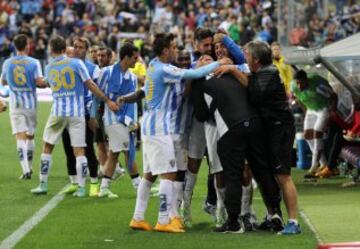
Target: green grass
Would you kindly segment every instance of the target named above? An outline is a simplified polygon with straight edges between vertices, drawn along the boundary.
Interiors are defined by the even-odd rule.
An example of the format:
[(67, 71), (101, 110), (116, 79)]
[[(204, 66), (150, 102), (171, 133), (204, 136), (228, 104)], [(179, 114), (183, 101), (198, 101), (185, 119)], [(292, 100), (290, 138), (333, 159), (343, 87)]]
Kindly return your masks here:
[[(135, 200), (135, 193), (127, 176), (123, 177), (112, 185), (112, 190), (121, 196), (117, 200), (89, 198), (79, 199), (68, 196), (39, 224), (22, 240), (17, 244), (16, 248), (159, 248), (262, 248), (270, 249), (287, 248), (291, 249), (302, 248), (316, 248), (317, 243), (315, 237), (307, 226), (300, 220), (303, 234), (298, 236), (284, 237), (262, 232), (257, 232), (238, 235), (216, 234), (210, 231), (213, 225), (210, 217), (203, 212), (201, 207), (206, 193), (206, 166), (203, 164), (194, 195), (193, 204), (193, 212), (194, 228), (183, 234), (163, 234), (152, 232), (134, 232), (127, 227), (132, 216)], [(11, 135), (8, 113), (1, 113), (0, 118), (0, 152), (1, 164), (0, 185), (0, 241), (5, 239), (48, 201), (67, 183), (65, 159), (61, 143), (55, 148), (53, 165), (49, 181), (49, 193), (45, 196), (32, 196), (28, 190), (38, 185), (38, 177), (39, 159), (41, 148), (41, 136), (50, 108), (50, 104), (40, 104), (38, 118), (37, 148), (34, 163), (35, 175), (31, 181), (21, 181), (17, 179), (21, 172), (19, 164), (17, 160), (14, 139)], [(358, 189), (343, 189), (338, 186), (345, 179), (335, 180), (324, 180), (315, 185), (311, 183), (303, 183), (301, 179), (302, 172), (294, 169), (294, 177), (297, 183), (300, 199), (300, 208), (304, 210), (318, 230), (322, 239), (328, 242), (357, 240), (360, 227), (359, 210), (360, 201)], [(157, 215), (158, 201), (157, 197), (152, 197), (146, 216), (149, 222), (155, 224)], [(253, 203), (260, 219), (265, 211), (257, 192)], [(137, 161), (141, 166), (141, 156), (138, 152)]]

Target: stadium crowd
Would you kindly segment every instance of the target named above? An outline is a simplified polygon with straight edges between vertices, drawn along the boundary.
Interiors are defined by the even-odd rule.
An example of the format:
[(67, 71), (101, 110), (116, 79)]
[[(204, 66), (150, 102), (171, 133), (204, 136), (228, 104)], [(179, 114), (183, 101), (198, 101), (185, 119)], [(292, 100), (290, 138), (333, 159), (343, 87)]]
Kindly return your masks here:
[[(132, 183), (138, 193), (130, 227), (135, 230), (181, 233), (192, 226), (191, 199), (200, 165), (206, 151), (209, 166), (208, 191), (203, 210), (215, 217), (215, 232), (236, 233), (258, 229), (274, 231), (282, 235), (300, 234), (301, 230), (297, 220), (297, 192), (291, 177), (291, 156), (295, 135), (294, 119), (289, 104), (290, 94), (305, 109), (304, 134), (313, 155), (310, 169), (305, 178), (324, 177), (332, 166), (324, 152), (324, 134), (331, 116), (336, 115), (337, 97), (326, 78), (298, 69), (294, 74), (281, 55), (273, 1), (200, 1), (193, 3), (178, 1), (173, 2), (109, 1), (1, 1), (0, 23), (1, 27), (1, 56), (7, 59), (2, 66), (1, 81), (10, 87), (9, 105), (11, 125), (17, 142), (17, 150), (22, 171), (21, 179), (31, 179), (36, 125), (37, 87), (51, 87), (53, 106), (43, 133), (44, 144), (40, 158), (40, 184), (30, 192), (36, 195), (48, 193), (49, 172), (52, 166), (52, 152), (59, 139), (63, 140), (70, 184), (63, 192), (80, 198), (88, 195), (85, 186), (89, 168), (90, 184), (89, 197), (119, 198), (109, 187), (119, 166), (118, 156), (124, 152)], [(290, 35), (292, 45), (320, 46), (359, 31), (359, 15), (354, 14), (358, 7), (351, 2), (345, 9), (347, 17), (342, 12), (320, 21), (316, 14), (320, 7), (312, 0), (306, 1), (304, 15)], [(159, 175), (160, 180), (159, 195), (160, 200), (158, 222), (153, 228), (145, 218), (151, 187)], [(253, 185), (252, 177), (258, 185), (267, 211), (263, 222), (257, 224), (251, 205)], [(135, 162), (136, 138), (142, 140), (143, 174), (141, 178)], [(284, 224), (280, 203), (283, 198), (289, 220)], [(346, 128), (358, 132), (356, 114)], [(138, 103), (144, 106), (142, 118), (138, 122)], [(99, 184), (99, 164), (102, 178)], [(47, 66), (44, 71), (39, 60)]]
[[(338, 40), (357, 32), (360, 26), (359, 5), (351, 1), (339, 1), (336, 11), (329, 12), (329, 16), (323, 17), (324, 7), (320, 5), (320, 1), (311, 0), (297, 2), (297, 7), (295, 19), (295, 26), (293, 30), (286, 30), (288, 10), (287, 6), (283, 8), (282, 19), (278, 20), (274, 1), (261, 0), (223, 1), (179, 1), (169, 2), (165, 0), (159, 1), (133, 1), (111, 0), (102, 1), (42, 0), (34, 0), (8, 1), (2, 0), (0, 4), (0, 57), (7, 58), (15, 51), (11, 42), (15, 34), (21, 33), (29, 36), (31, 44), (29, 54), (35, 58), (43, 60), (48, 58), (48, 42), (50, 37), (56, 34), (67, 38), (68, 44), (77, 36), (87, 37), (92, 44), (105, 45), (115, 51), (119, 51), (122, 36), (124, 38), (128, 32), (135, 34), (137, 47), (141, 48), (141, 55), (148, 62), (153, 56), (150, 49), (151, 39), (150, 35), (159, 32), (171, 32), (177, 35), (178, 45), (192, 51), (192, 41), (194, 37), (194, 30), (198, 27), (207, 27), (215, 30), (220, 27), (228, 32), (230, 37), (242, 46), (255, 38), (269, 43), (285, 36), (289, 36), (291, 45), (314, 46), (321, 46)], [(277, 23), (282, 28), (278, 29)]]

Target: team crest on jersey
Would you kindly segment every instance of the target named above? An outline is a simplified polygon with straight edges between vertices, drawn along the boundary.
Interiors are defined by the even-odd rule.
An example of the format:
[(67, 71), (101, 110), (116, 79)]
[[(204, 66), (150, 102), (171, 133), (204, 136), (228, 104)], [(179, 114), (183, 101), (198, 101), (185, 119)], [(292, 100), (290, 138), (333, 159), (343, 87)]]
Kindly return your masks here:
[(170, 164), (172, 168), (173, 167), (175, 166), (175, 160), (170, 160)]

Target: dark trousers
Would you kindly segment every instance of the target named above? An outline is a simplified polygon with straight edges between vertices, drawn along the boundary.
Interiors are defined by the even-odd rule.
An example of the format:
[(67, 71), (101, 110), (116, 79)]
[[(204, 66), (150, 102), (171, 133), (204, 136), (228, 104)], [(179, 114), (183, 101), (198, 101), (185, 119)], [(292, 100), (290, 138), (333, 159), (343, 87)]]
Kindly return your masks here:
[[(90, 177), (97, 177), (98, 163), (93, 144), (94, 140), (94, 135), (93, 133), (88, 126), (88, 124), (86, 124), (86, 142), (87, 146), (85, 149), (85, 156), (87, 157), (89, 170), (90, 172)], [(63, 145), (67, 160), (67, 163), (68, 175), (76, 175), (76, 159), (74, 155), (73, 149), (71, 145), (70, 137), (69, 133), (67, 129), (66, 128), (63, 132), (62, 137)]]
[(337, 162), (341, 149), (345, 143), (345, 141), (343, 137), (343, 129), (334, 122), (329, 122), (327, 137), (324, 142), (325, 146), (325, 154), (327, 158), (328, 162), (328, 167), (331, 169), (335, 169), (337, 166)]
[[(217, 197), (216, 192), (214, 179), (215, 175), (210, 173), (208, 174), (207, 185), (207, 193), (206, 202), (213, 205), (216, 205), (217, 201)], [(210, 165), (208, 153), (207, 149), (205, 152), (207, 161), (207, 164)]]
[(249, 165), (263, 195), (264, 201), (268, 207), (272, 208), (274, 212), (280, 212), (280, 190), (272, 173), (272, 170), (268, 162), (266, 150), (264, 130), (260, 119), (251, 119), (253, 120), (246, 121), (230, 129), (218, 142), (218, 154), (223, 167), (226, 185), (225, 200), (225, 206), (230, 220), (237, 220), (240, 212), (242, 192), (242, 185), (244, 165), (245, 158), (247, 158)]
[(214, 174), (208, 174), (208, 179), (207, 183), (208, 189), (207, 195), (206, 202), (213, 205), (216, 205), (217, 201), (216, 191), (215, 186), (214, 178)]

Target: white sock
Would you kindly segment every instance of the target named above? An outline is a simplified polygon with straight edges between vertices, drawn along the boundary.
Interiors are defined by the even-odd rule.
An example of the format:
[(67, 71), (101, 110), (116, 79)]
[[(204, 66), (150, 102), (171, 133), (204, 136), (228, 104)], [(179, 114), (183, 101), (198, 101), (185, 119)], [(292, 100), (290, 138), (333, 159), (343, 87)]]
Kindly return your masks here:
[(150, 194), (150, 191), (152, 184), (153, 183), (144, 178), (142, 178), (139, 185), (137, 192), (137, 195), (135, 209), (133, 219), (140, 221), (145, 219), (144, 217), (147, 207)]
[(78, 184), (77, 179), (77, 175), (69, 175), (69, 177), (71, 184)]
[(90, 180), (91, 184), (97, 184), (98, 182), (98, 178), (96, 177), (90, 177)]
[(29, 165), (28, 164), (27, 153), (27, 149), (26, 140), (17, 140), (17, 150), (19, 159), (22, 169), (23, 174), (29, 173), (30, 171)]
[(190, 208), (191, 204), (191, 201), (194, 188), (195, 185), (197, 180), (197, 174), (194, 174), (188, 170), (185, 175), (184, 189), (183, 196), (183, 201), (182, 208)]
[(312, 153), (314, 149), (314, 140), (306, 140), (308, 144), (311, 151)]
[(48, 180), (48, 175), (49, 175), (52, 164), (52, 158), (51, 154), (46, 154), (42, 153), (41, 156), (40, 176), (40, 182), (47, 182)]
[(178, 181), (174, 181), (173, 184), (173, 200), (172, 207), (170, 213), (170, 218), (177, 217), (179, 217), (180, 216), (178, 212), (179, 207), (180, 207), (183, 196), (183, 182)]
[(88, 162), (86, 157), (84, 156), (78, 156), (80, 157), (76, 157), (76, 167), (77, 173), (78, 183), (80, 187), (85, 187), (86, 178), (88, 167)]
[(101, 183), (100, 189), (109, 188), (111, 180), (110, 178), (104, 177), (103, 176)]
[(298, 221), (295, 219), (288, 219), (288, 222), (295, 223), (295, 225), (298, 225)]
[(131, 179), (132, 184), (135, 190), (137, 190), (139, 186), (141, 181), (141, 177), (139, 176), (136, 177)]
[(328, 162), (324, 154), (325, 153), (321, 153), (320, 159), (319, 159), (321, 166), (328, 166)]
[(219, 188), (215, 186), (217, 198), (217, 208), (220, 209), (224, 207), (225, 205), (224, 206), (225, 196), (225, 187), (221, 188)]
[(159, 194), (160, 203), (158, 219), (158, 223), (161, 224), (168, 224), (169, 222), (169, 216), (170, 210), (172, 206), (173, 185), (173, 181), (165, 179), (161, 179), (160, 181)]
[(242, 192), (241, 209), (241, 215), (245, 215), (247, 213), (251, 213), (251, 184), (247, 185), (249, 186), (242, 186)]
[(32, 169), (32, 165), (33, 159), (35, 148), (35, 144), (34, 139), (30, 139), (32, 140), (27, 140), (27, 157), (28, 163), (30, 170)]
[(321, 139), (316, 139), (312, 140), (314, 141), (313, 151), (312, 164), (310, 170), (310, 172), (315, 172), (318, 167), (319, 163), (320, 156), (322, 152), (323, 148), (323, 140)]

